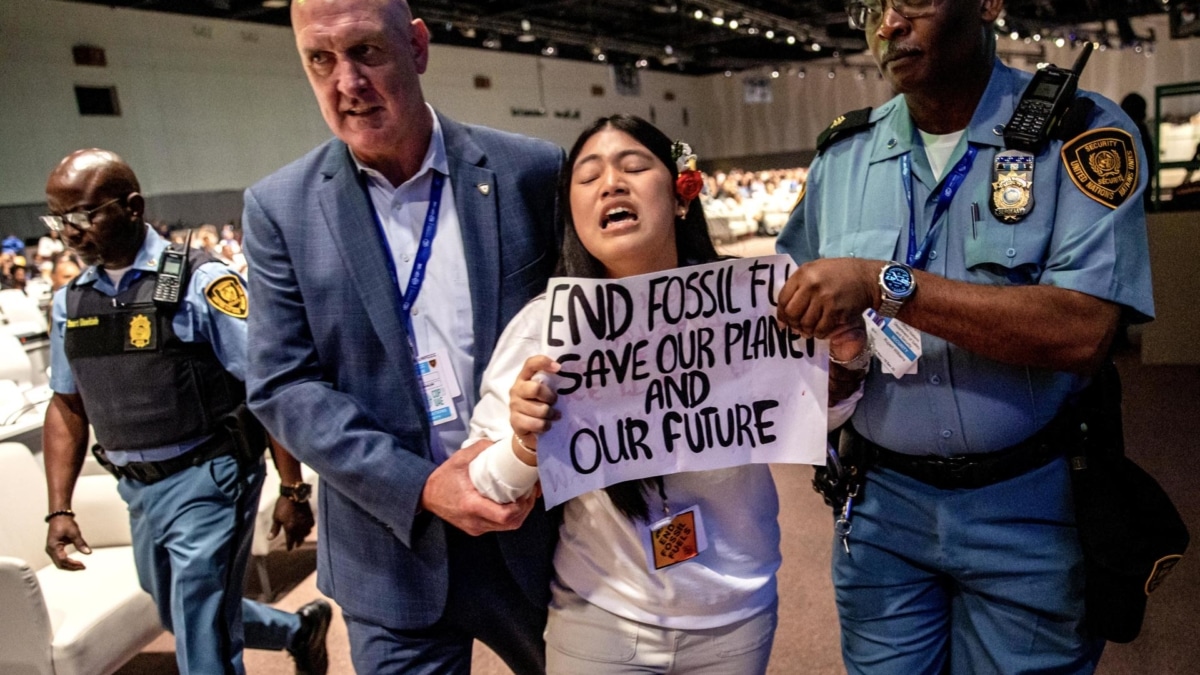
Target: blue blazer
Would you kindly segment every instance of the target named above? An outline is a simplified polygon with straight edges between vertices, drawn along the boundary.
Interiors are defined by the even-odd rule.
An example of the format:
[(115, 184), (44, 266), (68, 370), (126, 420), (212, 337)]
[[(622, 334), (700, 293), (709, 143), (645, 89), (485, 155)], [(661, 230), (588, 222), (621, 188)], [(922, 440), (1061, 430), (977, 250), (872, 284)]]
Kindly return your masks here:
[[(319, 506), (318, 587), (353, 617), (398, 630), (426, 627), (442, 616), (447, 593), (446, 523), (428, 513), (417, 513), (422, 489), (433, 468), (429, 425), (399, 306), (399, 291), (390, 280), (383, 243), (346, 144), (333, 139), (245, 191), (244, 223), (250, 293), (248, 394), (251, 407), (274, 437), (320, 475)], [(548, 142), (454, 122), (439, 114), (468, 266), (475, 344), (474, 387), (478, 387), (500, 331), (529, 299), (543, 290), (556, 262), (559, 240), (555, 186), (565, 158), (562, 149)], [(511, 572), (532, 600), (542, 606), (548, 601), (555, 528), (539, 504), (521, 529), (497, 535)]]

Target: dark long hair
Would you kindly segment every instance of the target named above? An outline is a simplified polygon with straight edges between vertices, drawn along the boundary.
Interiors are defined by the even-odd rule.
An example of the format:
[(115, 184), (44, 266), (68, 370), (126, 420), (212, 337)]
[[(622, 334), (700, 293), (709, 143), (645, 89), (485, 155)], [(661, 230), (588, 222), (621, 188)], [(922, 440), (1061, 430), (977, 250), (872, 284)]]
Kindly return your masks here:
[[(565, 169), (560, 177), (559, 198), (563, 223), (563, 244), (555, 275), (591, 278), (606, 278), (604, 265), (584, 247), (576, 232), (570, 206), (570, 192), (574, 166), (586, 142), (598, 132), (610, 128), (626, 133), (646, 148), (669, 169), (673, 186), (679, 172), (672, 156), (672, 141), (656, 127), (640, 117), (622, 114), (599, 118), (583, 131), (569, 152)], [(698, 198), (692, 200), (684, 217), (675, 219), (675, 236), (677, 258), (681, 266), (717, 261), (719, 257), (710, 237), (707, 222)], [(647, 492), (661, 485), (661, 477), (627, 481), (604, 488), (618, 510), (631, 519), (649, 520)]]

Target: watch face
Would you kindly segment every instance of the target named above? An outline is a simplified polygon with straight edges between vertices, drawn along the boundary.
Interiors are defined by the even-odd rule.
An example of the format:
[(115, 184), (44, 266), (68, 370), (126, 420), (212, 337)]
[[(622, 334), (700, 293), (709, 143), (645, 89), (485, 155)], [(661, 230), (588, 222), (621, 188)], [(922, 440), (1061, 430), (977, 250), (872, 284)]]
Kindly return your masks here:
[(296, 502), (303, 502), (308, 500), (311, 494), (312, 486), (307, 483), (302, 483), (295, 486), (285, 485), (281, 487), (280, 492), (281, 496), (288, 498)]
[(885, 269), (882, 276), (883, 285), (891, 295), (898, 297), (905, 297), (910, 293), (913, 286), (913, 278), (910, 270), (904, 267), (893, 265)]

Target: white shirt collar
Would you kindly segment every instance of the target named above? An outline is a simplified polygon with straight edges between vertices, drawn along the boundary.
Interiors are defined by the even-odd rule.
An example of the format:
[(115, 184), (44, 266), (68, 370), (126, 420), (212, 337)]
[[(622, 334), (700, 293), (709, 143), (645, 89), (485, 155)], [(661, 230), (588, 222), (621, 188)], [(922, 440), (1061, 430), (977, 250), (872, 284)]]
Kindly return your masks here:
[[(435, 170), (445, 175), (449, 175), (443, 131), (439, 120), (432, 107), (426, 102), (426, 107), (432, 119), (432, 133), (427, 151), (420, 167), (405, 183), (410, 183), (421, 178), (431, 170)], [(351, 150), (350, 154), (358, 170), (366, 175), (371, 182), (381, 187), (387, 187), (390, 192), (401, 186), (395, 186), (380, 172), (361, 163)]]

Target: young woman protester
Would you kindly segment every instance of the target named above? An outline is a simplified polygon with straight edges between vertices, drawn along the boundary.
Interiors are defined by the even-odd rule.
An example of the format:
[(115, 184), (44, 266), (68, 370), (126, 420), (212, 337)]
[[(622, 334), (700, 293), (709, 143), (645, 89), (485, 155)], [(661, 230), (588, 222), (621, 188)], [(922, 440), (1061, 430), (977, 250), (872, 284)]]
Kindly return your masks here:
[[(568, 500), (563, 507), (546, 639), (548, 673), (688, 673), (745, 675), (765, 672), (777, 621), (776, 573), (781, 562), (777, 493), (767, 465), (746, 465), (727, 469), (681, 473), (622, 483)], [(571, 150), (560, 188), (560, 203), (564, 204), (564, 242), (557, 275), (617, 279), (719, 260), (696, 196), (699, 174), (677, 166), (672, 142), (654, 126), (634, 116), (617, 115), (600, 119), (583, 132)], [(486, 438), (495, 442), (471, 464), (471, 478), (480, 492), (497, 502), (511, 502), (537, 487), (537, 439), (557, 418), (554, 392), (534, 374), (558, 372), (558, 364), (540, 352), (539, 334), (545, 295), (532, 300), (503, 332), (484, 377), (480, 401), (471, 420), (471, 442)], [(697, 506), (701, 512), (709, 546), (697, 556), (659, 570), (649, 569), (642, 532), (665, 512)], [(846, 330), (830, 342), (834, 356), (849, 361), (865, 349), (865, 334), (858, 328)], [(853, 396), (829, 408), (831, 429), (848, 419), (858, 396)]]

